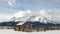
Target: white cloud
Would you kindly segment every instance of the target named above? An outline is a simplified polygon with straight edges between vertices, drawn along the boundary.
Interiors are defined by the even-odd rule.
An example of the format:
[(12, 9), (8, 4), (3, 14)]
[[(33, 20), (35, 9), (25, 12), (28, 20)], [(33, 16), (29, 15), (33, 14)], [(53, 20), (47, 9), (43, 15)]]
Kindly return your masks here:
[(4, 6), (8, 6), (12, 7), (16, 5), (16, 0), (0, 0), (0, 5)]
[(2, 13), (0, 13), (0, 22), (7, 21), (8, 21), (11, 16), (11, 15), (6, 14)]
[(58, 21), (59, 23), (60, 19), (60, 9), (56, 9), (46, 10), (42, 9), (39, 13), (39, 15), (41, 15), (49, 19), (50, 20), (54, 21)]
[(51, 13), (49, 13), (51, 16), (52, 17), (51, 20), (56, 21), (60, 21), (60, 9), (53, 9), (52, 8)]
[(16, 0), (9, 0), (6, 2), (10, 5), (8, 6), (14, 7), (12, 6), (16, 5)]
[(26, 10), (28, 11), (18, 11), (18, 12), (13, 14), (11, 18), (12, 20), (19, 21), (26, 21), (28, 18), (29, 20), (29, 18), (32, 14), (31, 10)]
[(39, 15), (41, 15), (45, 17), (49, 14), (48, 13), (46, 10), (42, 9), (39, 13)]
[(12, 17), (18, 18), (21, 17), (27, 17), (31, 16), (32, 13), (31, 10), (26, 10), (28, 11), (18, 11), (17, 13), (9, 14), (0, 13), (0, 22), (5, 21), (10, 21)]
[(31, 10), (26, 10), (28, 11), (20, 11), (14, 14), (13, 16), (17, 17), (15, 18), (27, 16), (28, 14), (28, 16), (32, 14)]
[[(56, 17), (60, 16), (60, 9), (52, 9), (51, 11), (50, 9), (50, 14), (54, 16), (55, 17)], [(49, 12), (49, 11), (48, 10), (48, 12)]]

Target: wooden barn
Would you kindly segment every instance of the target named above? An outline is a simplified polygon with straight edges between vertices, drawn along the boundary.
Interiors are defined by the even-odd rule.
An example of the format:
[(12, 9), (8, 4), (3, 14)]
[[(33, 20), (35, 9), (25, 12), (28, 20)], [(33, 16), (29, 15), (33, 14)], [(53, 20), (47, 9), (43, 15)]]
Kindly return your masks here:
[(32, 25), (27, 23), (23, 21), (23, 22), (18, 23), (15, 28), (16, 31), (21, 31), (32, 32)]

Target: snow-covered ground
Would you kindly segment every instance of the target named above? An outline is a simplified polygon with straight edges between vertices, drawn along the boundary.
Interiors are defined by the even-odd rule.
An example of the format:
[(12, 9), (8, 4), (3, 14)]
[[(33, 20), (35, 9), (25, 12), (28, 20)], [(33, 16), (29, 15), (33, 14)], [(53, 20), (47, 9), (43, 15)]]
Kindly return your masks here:
[(51, 31), (47, 31), (35, 32), (23, 32), (19, 31), (9, 30), (5, 29), (1, 30), (0, 28), (0, 34), (60, 34), (60, 30)]

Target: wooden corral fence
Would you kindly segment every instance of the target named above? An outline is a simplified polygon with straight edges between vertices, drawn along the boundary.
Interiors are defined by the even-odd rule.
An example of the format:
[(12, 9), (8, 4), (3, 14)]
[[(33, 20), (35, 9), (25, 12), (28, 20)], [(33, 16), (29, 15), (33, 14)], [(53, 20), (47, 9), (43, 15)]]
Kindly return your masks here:
[(47, 27), (47, 30), (60, 30), (60, 27), (56, 26), (58, 27)]
[(15, 27), (11, 26), (0, 26), (0, 29), (15, 29)]

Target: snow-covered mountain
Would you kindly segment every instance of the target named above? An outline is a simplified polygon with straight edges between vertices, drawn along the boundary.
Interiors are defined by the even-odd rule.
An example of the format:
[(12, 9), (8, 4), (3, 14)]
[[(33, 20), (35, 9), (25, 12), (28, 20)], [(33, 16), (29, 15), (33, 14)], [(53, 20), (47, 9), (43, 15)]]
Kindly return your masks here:
[(40, 15), (33, 15), (35, 16), (31, 16), (28, 20), (29, 21), (33, 21), (31, 22), (37, 21), (42, 23), (43, 22), (47, 23), (47, 19), (44, 17)]
[[(3, 24), (8, 26), (9, 25), (15, 26), (18, 22), (19, 25), (23, 23), (26, 22), (31, 24), (35, 26), (49, 26), (47, 25), (51, 26), (49, 25), (55, 26), (55, 23), (57, 26), (58, 23), (47, 19), (46, 17), (39, 15), (32, 15), (34, 16), (26, 17), (17, 17), (19, 18), (13, 17), (9, 20), (11, 21), (5, 22), (0, 23), (0, 25), (4, 25)], [(23, 22), (23, 21), (24, 21), (24, 22)], [(20, 23), (20, 24), (19, 24), (19, 23)]]
[(33, 15), (35, 16), (31, 16), (28, 20), (29, 21), (35, 22), (36, 21), (42, 23), (50, 23), (57, 24), (57, 22), (50, 20), (47, 18), (43, 16), (39, 15)]
[(28, 15), (21, 17), (14, 17), (16, 16), (11, 17), (8, 21), (7, 19), (7, 22), (12, 21), (18, 22), (19, 21), (28, 21), (35, 22), (36, 21), (42, 23), (50, 23), (57, 24), (57, 22), (50, 20), (48, 18), (41, 15), (37, 15), (27, 16)]

